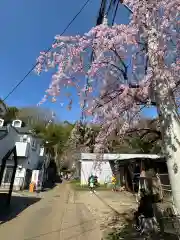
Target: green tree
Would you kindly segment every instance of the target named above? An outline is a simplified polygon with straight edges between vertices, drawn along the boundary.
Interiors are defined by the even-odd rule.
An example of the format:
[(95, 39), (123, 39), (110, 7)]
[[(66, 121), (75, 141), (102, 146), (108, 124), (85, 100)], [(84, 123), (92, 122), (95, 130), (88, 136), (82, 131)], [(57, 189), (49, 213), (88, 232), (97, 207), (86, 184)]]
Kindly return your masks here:
[(0, 99), (0, 116), (1, 118), (5, 116), (3, 115), (5, 115), (7, 111), (7, 107), (3, 100)]
[(34, 125), (34, 131), (36, 135), (43, 139), (44, 143), (44, 144), (47, 149), (51, 154), (53, 156), (57, 166), (60, 171), (61, 165), (61, 156), (68, 146), (67, 147), (67, 142), (71, 133), (72, 129), (73, 129), (74, 125), (69, 123), (67, 124), (55, 124), (53, 123), (46, 126), (45, 126), (42, 124), (38, 123), (37, 125)]
[(137, 124), (136, 128), (129, 130), (123, 138), (123, 140), (115, 133), (110, 136), (108, 140), (109, 146), (109, 150), (110, 152), (119, 153), (154, 153), (156, 154), (161, 152), (161, 134), (159, 128), (159, 123), (158, 119), (143, 119)]
[(38, 124), (45, 125), (51, 120), (56, 121), (55, 116), (53, 116), (53, 114), (51, 110), (43, 108), (37, 107), (26, 107), (19, 109), (18, 115), (19, 119), (21, 119), (26, 125), (30, 126), (30, 127)]
[(94, 152), (95, 142), (96, 144), (95, 140), (99, 132), (100, 128), (100, 126), (96, 125), (88, 125), (84, 124), (81, 122), (77, 122), (72, 130), (70, 139), (69, 144), (77, 150), (75, 151), (83, 151), (84, 148), (84, 151), (93, 153)]
[(17, 107), (13, 106), (11, 107), (7, 107), (7, 110), (3, 118), (4, 118), (5, 122), (9, 123), (18, 118), (19, 113), (19, 109)]
[[(53, 118), (52, 113), (50, 110), (42, 108), (36, 107), (30, 107), (18, 108), (14, 106), (6, 106), (2, 100), (0, 100), (0, 115), (5, 121), (6, 122), (12, 122), (12, 120), (19, 119), (23, 121), (24, 123), (30, 127), (34, 127), (33, 126), (38, 124), (45, 125)], [(1, 110), (2, 108), (2, 112)]]

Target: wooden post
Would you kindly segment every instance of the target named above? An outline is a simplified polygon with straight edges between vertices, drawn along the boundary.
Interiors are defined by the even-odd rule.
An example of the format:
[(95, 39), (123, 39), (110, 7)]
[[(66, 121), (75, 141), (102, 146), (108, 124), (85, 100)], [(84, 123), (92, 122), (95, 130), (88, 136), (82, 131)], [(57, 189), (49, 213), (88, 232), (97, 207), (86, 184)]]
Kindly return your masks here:
[(7, 203), (8, 207), (10, 205), (11, 197), (13, 189), (14, 181), (16, 173), (17, 165), (17, 157), (16, 146), (15, 146), (12, 151), (11, 154), (13, 153), (14, 156), (13, 157), (14, 161), (13, 172), (11, 179), (11, 180), (8, 196)]

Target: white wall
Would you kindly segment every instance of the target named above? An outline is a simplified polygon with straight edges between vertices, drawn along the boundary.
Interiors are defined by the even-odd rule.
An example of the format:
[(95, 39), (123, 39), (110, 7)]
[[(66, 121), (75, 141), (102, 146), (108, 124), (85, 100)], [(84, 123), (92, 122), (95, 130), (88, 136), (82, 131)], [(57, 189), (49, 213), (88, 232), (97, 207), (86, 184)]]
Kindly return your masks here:
[(30, 145), (30, 143), (26, 142), (16, 142), (16, 145), (17, 157), (28, 157)]
[(45, 152), (45, 151), (44, 147), (41, 147), (40, 150), (40, 156), (44, 156)]
[(81, 164), (81, 185), (85, 185), (88, 184), (88, 179), (91, 174), (92, 173), (98, 176), (98, 181), (100, 184), (104, 184), (106, 178), (112, 176), (112, 171), (110, 166), (109, 161), (107, 161), (101, 162), (101, 167), (100, 171), (98, 170), (94, 170), (94, 165), (92, 160), (87, 160), (83, 161), (82, 159)]
[[(36, 169), (39, 163), (41, 157), (42, 160), (42, 156), (40, 156), (40, 143), (39, 139), (32, 137), (34, 136), (29, 136), (28, 139), (29, 148), (28, 153), (28, 157), (18, 157), (18, 167), (16, 173), (14, 185), (14, 189), (15, 187), (18, 191), (20, 187), (22, 187), (23, 184), (25, 179), (26, 174), (26, 170), (28, 169), (32, 170)], [(32, 148), (32, 143), (35, 139), (36, 141), (36, 148)], [(20, 166), (21, 168), (21, 169), (19, 168)]]
[[(22, 150), (21, 148), (19, 149), (18, 147), (18, 151), (19, 150), (17, 155), (19, 156), (18, 159), (18, 165), (25, 168), (25, 169), (29, 169), (31, 170), (36, 169), (40, 161), (42, 161), (43, 157), (41, 156), (40, 155), (40, 143), (41, 143), (39, 139), (34, 137), (30, 135), (29, 137), (28, 135), (27, 143), (23, 143), (24, 142), (17, 143), (17, 147), (18, 146), (22, 147)], [(36, 147), (33, 147), (33, 141), (36, 141)], [(21, 136), (20, 134), (19, 138), (19, 140)], [(27, 148), (26, 148), (25, 144), (26, 145), (27, 144)], [(25, 149), (28, 151), (27, 153), (25, 150)], [(21, 157), (22, 156), (24, 157)]]
[(24, 168), (17, 168), (14, 182), (14, 189), (19, 190), (20, 190), (21, 187), (23, 187), (24, 180), (26, 175), (26, 169)]

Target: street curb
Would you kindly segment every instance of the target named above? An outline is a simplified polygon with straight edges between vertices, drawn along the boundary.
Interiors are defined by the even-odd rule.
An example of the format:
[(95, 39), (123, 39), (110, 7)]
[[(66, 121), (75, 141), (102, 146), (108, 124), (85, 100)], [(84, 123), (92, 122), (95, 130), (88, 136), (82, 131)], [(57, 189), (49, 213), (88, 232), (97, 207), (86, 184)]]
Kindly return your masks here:
[(38, 194), (40, 193), (36, 193), (32, 194), (27, 192), (28, 193), (22, 193), (14, 192), (13, 191), (12, 196), (26, 197), (30, 197), (39, 198), (43, 198), (42, 195)]

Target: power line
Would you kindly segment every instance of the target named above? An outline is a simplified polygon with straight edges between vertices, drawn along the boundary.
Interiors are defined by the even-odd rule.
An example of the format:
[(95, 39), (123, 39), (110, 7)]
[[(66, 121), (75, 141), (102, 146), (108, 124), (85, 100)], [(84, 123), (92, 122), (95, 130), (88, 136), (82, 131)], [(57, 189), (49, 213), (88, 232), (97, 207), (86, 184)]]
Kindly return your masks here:
[[(104, 18), (109, 15), (109, 14), (112, 9), (112, 11), (114, 10), (111, 23), (110, 25), (113, 25), (114, 23), (118, 8), (119, 4), (119, 1), (117, 0), (111, 0), (109, 4), (107, 12), (105, 13), (106, 8), (107, 4), (107, 0), (102, 0), (101, 5), (99, 11), (98, 18), (97, 16), (96, 26), (101, 25), (99, 24), (103, 24)], [(86, 100), (84, 100), (84, 103), (82, 109), (81, 116), (81, 120), (82, 122), (85, 117), (84, 111), (86, 106)], [(87, 96), (88, 89), (87, 89), (89, 85), (89, 78), (87, 77), (86, 82), (86, 86), (85, 94), (86, 98)], [(92, 62), (94, 57), (92, 51), (91, 55), (90, 62)], [(115, 7), (115, 11), (114, 9)]]
[[(108, 23), (109, 25), (113, 25), (114, 23), (118, 8), (119, 4), (119, 0), (111, 0), (109, 4), (108, 10), (107, 11), (105, 15), (106, 15), (108, 19)], [(111, 17), (109, 16), (112, 15)]]
[(112, 25), (113, 25), (115, 20), (118, 9), (119, 5), (119, 1), (118, 1), (116, 6), (115, 9), (114, 15), (112, 21)]
[[(37, 60), (37, 63), (32, 66), (32, 67), (26, 74), (12, 89), (3, 100), (4, 101), (20, 86), (25, 80), (29, 75), (35, 68), (39, 63)], [(84, 9), (90, 1), (91, 0), (87, 0), (82, 6), (78, 12), (72, 19), (68, 24), (61, 34), (59, 35), (62, 36), (74, 21)], [(52, 47), (51, 47), (44, 53), (49, 53), (47, 52), (51, 51)], [(55, 40), (54, 43), (56, 42)]]

